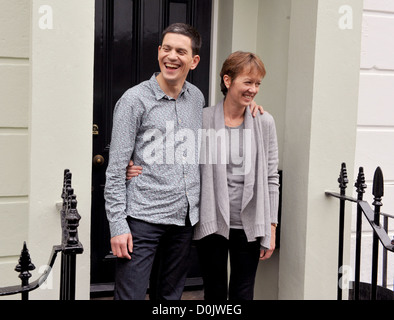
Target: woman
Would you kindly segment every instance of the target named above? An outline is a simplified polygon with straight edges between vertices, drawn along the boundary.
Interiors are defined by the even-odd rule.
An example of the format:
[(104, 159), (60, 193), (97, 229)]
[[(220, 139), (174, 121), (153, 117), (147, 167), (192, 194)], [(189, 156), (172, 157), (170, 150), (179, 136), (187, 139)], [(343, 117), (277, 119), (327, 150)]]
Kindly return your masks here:
[[(228, 295), (230, 300), (252, 300), (256, 272), (259, 260), (269, 259), (275, 247), (275, 233), (277, 221), (279, 192), (278, 159), (278, 152), (275, 123), (273, 117), (266, 112), (253, 119), (248, 106), (258, 93), (261, 82), (266, 73), (263, 63), (254, 53), (236, 52), (229, 56), (223, 65), (221, 73), (221, 88), (225, 99), (213, 107), (205, 108), (203, 112), (203, 129), (211, 133), (208, 139), (203, 139), (201, 154), (217, 160), (201, 164), (201, 187), (200, 220), (195, 229), (195, 238), (198, 242), (198, 249), (203, 275), (205, 300), (226, 300)], [(229, 290), (227, 290), (227, 262), (228, 252), (230, 257), (230, 275)], [(218, 136), (225, 137), (226, 142), (224, 147)], [(212, 139), (212, 129), (218, 135)], [(225, 158), (225, 164), (218, 157)]]

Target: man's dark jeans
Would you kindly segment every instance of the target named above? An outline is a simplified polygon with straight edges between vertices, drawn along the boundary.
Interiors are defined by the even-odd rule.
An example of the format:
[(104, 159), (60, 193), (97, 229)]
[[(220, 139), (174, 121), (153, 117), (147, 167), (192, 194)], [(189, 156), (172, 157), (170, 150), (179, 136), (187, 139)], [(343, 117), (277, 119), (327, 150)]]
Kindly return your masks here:
[[(193, 227), (188, 224), (185, 226), (163, 225), (153, 224), (131, 218), (127, 218), (133, 239), (133, 251), (131, 255), (131, 260), (123, 259), (117, 259), (115, 283), (115, 300), (145, 300), (148, 285), (151, 278), (151, 288), (154, 292), (154, 298), (162, 300), (180, 300), (181, 298), (189, 268), (189, 258), (193, 233)], [(151, 275), (152, 266), (155, 259), (155, 266), (154, 271)]]

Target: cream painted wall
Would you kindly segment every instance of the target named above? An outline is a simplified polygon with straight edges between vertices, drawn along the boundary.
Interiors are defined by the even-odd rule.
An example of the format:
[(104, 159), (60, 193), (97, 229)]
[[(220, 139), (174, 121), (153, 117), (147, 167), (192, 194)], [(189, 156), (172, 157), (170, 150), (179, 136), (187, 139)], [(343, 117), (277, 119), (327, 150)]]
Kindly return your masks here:
[[(29, 239), (30, 249), (38, 266), (46, 264), (53, 244), (61, 243), (60, 217), (55, 203), (62, 202), (60, 198), (64, 169), (69, 168), (73, 175), (73, 186), (78, 202), (78, 209), (81, 216), (79, 231), (79, 237), (85, 249), (84, 254), (77, 257), (77, 299), (88, 299), (90, 288), (90, 225), (92, 122), (93, 100), (94, 29), (94, 0), (77, 1), (33, 0), (32, 5), (31, 44), (31, 73), (30, 140), (29, 229)], [(31, 295), (33, 299), (58, 299), (58, 274), (59, 260), (55, 269), (52, 289), (37, 290)]]
[[(89, 299), (90, 287), (90, 209), (91, 187), (91, 151), (93, 96), (94, 28), (94, 0), (72, 0), (66, 1), (44, 0), (1, 0), (0, 5), (0, 178), (0, 287), (21, 283), (14, 269), (25, 240), (36, 268), (32, 273), (31, 281), (37, 279), (47, 264), (53, 246), (61, 243), (60, 216), (56, 205), (61, 201), (61, 196), (64, 168), (70, 169), (73, 174), (73, 186), (77, 196), (79, 213), (82, 217), (79, 229), (79, 237), (86, 251), (77, 258), (77, 299)], [(59, 299), (59, 280), (60, 258), (59, 256), (48, 283), (30, 294), (30, 299)], [(20, 299), (19, 295), (6, 298)]]
[[(336, 299), (337, 286), (338, 208), (338, 201), (324, 197), (324, 190), (337, 188), (337, 179), (341, 162), (348, 163), (349, 179), (352, 180), (355, 150), (359, 73), (362, 3), (358, 0), (349, 1), (335, 0), (292, 0), (290, 29), (289, 66), (283, 163), (284, 175), (283, 189), (282, 244), (280, 252), (279, 299)], [(342, 6), (351, 7), (351, 14), (346, 21), (353, 21), (350, 28), (343, 28), (340, 23), (344, 15), (340, 10)], [(346, 229), (348, 229), (350, 220), (346, 219)], [(345, 252), (349, 252), (347, 241)], [(345, 256), (345, 264), (349, 260)]]
[(30, 61), (29, 57), (30, 23), (30, 5), (28, 0), (2, 0), (0, 4), (0, 286), (13, 285), (19, 281), (17, 274), (14, 270), (24, 241), (28, 236), (28, 117), (29, 95), (29, 73)]
[[(393, 105), (394, 97), (394, 2), (385, 0), (364, 0), (361, 59), (360, 72), (359, 111), (357, 125), (357, 139), (355, 160), (356, 164), (355, 168), (356, 172), (360, 166), (364, 167), (368, 187), (365, 194), (364, 199), (370, 203), (373, 203), (372, 188), (373, 176), (377, 165), (382, 168), (385, 180), (385, 194), (383, 200), (382, 212), (394, 214), (394, 167), (393, 163), (394, 151), (394, 109)], [(362, 260), (361, 265), (361, 281), (370, 283), (371, 275), (372, 236), (369, 224), (364, 219), (363, 226)], [(387, 283), (389, 288), (393, 289), (394, 255), (388, 252), (388, 276)], [(356, 210), (353, 206), (352, 246), (355, 247), (355, 232)], [(390, 218), (389, 225), (389, 235), (394, 237), (394, 221)], [(382, 282), (381, 273), (382, 259), (379, 260), (379, 286)], [(354, 266), (354, 255), (352, 255), (350, 266)], [(383, 249), (379, 249), (381, 258)]]

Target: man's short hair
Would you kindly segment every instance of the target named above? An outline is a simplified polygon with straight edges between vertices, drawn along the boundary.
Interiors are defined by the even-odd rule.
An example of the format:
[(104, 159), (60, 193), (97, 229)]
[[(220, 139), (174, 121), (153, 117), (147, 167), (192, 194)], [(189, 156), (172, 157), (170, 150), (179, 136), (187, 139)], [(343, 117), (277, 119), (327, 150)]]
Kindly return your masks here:
[(183, 23), (174, 23), (169, 26), (163, 31), (162, 36), (162, 42), (166, 34), (171, 33), (180, 34), (186, 36), (190, 38), (192, 43), (192, 52), (193, 56), (198, 55), (199, 55), (200, 50), (202, 45), (202, 40), (201, 36), (197, 30), (193, 27), (187, 24)]

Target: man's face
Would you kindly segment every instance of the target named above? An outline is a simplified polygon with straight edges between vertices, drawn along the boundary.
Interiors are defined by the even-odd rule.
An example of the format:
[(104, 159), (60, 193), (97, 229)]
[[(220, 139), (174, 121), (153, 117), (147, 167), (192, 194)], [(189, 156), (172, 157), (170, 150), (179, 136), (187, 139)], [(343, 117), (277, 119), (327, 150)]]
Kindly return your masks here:
[(190, 38), (183, 35), (172, 33), (167, 33), (164, 38), (161, 46), (159, 46), (158, 55), (158, 59), (161, 72), (164, 79), (169, 85), (183, 85), (184, 82), (188, 74), (189, 70), (194, 70), (197, 66), (200, 60), (198, 55), (193, 56), (192, 51), (192, 42)]

